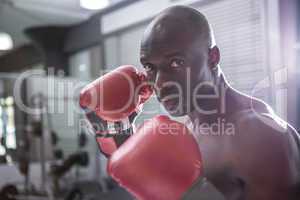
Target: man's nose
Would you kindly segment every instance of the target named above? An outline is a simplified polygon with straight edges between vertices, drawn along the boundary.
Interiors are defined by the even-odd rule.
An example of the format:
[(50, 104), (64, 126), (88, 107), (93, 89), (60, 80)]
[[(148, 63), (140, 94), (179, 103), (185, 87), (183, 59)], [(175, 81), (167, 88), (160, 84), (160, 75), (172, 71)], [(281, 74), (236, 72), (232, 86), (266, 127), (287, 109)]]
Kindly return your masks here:
[(160, 100), (165, 97), (176, 92), (177, 90), (175, 86), (171, 83), (172, 81), (172, 79), (169, 74), (162, 72), (158, 72), (155, 81), (155, 85), (154, 83), (155, 88), (154, 89), (157, 96), (159, 100)]
[(159, 71), (158, 71), (155, 78), (155, 83), (154, 85), (156, 90), (161, 90), (163, 87), (165, 83), (169, 81), (168, 76), (166, 73)]

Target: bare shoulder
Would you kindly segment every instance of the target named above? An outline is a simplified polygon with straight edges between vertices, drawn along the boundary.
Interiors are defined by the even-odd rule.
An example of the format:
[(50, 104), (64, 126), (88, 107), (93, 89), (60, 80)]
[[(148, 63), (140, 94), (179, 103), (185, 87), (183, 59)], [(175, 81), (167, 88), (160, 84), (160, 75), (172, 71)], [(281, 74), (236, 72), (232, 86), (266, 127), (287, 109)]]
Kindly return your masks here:
[(265, 108), (260, 110), (252, 108), (244, 110), (238, 113), (237, 114), (234, 120), (235, 124), (236, 132), (236, 139), (241, 142), (245, 140), (251, 142), (249, 141), (256, 142), (253, 144), (259, 144), (263, 143), (267, 141), (269, 145), (265, 145), (264, 149), (267, 148), (273, 149), (272, 142), (278, 143), (282, 146), (294, 146), (290, 143), (294, 141), (299, 148), (299, 135), (295, 129), (289, 124), (284, 120), (277, 115), (266, 103)]
[(258, 140), (258, 142), (263, 142), (263, 139), (269, 139), (273, 138), (274, 140), (278, 140), (282, 142), (291, 136), (295, 139), (300, 138), (296, 130), (284, 120), (277, 115), (269, 105), (262, 101), (251, 97), (251, 106), (248, 108), (240, 111), (234, 115), (234, 122), (236, 130), (237, 138), (242, 139)]
[(235, 156), (233, 156), (233, 161), (238, 172), (249, 182), (253, 185), (258, 185), (263, 182), (265, 186), (270, 188), (264, 188), (265, 191), (283, 188), (289, 188), (299, 183), (300, 164), (299, 166), (299, 147), (300, 141), (299, 136), (295, 129), (282, 119), (275, 114), (272, 109), (267, 107), (267, 109), (261, 110), (249, 109), (241, 111), (237, 116), (235, 120), (235, 135), (232, 141), (232, 151)]

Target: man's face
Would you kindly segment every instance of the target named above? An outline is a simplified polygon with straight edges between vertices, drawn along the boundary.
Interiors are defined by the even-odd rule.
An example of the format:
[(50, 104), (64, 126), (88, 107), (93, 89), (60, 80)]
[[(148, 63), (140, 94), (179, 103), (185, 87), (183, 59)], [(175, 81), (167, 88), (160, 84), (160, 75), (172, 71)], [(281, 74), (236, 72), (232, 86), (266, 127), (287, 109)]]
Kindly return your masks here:
[[(209, 80), (210, 74), (207, 63), (208, 57), (208, 48), (199, 41), (195, 41), (195, 39), (184, 34), (176, 34), (176, 33), (164, 38), (160, 36), (146, 35), (141, 47), (140, 60), (146, 71), (148, 78), (154, 85), (156, 93), (158, 99), (169, 113), (174, 116), (180, 116), (185, 115), (194, 110), (193, 99), (194, 95), (193, 94), (197, 85), (203, 81)], [(159, 37), (159, 41), (152, 37)]]

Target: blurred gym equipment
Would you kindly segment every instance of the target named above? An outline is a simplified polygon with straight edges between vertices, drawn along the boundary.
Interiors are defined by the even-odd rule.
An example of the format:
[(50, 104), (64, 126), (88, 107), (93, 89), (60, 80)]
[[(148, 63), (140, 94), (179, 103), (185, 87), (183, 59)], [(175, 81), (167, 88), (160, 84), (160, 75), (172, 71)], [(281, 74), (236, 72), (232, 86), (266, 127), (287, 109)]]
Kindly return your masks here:
[[(104, 167), (104, 159), (100, 160), (97, 146), (93, 141), (93, 136), (86, 131), (75, 126), (69, 127), (66, 118), (66, 113), (57, 114), (53, 114), (53, 110), (58, 109), (62, 105), (73, 105), (73, 101), (77, 101), (76, 97), (70, 96), (72, 94), (54, 94), (55, 90), (46, 90), (40, 85), (57, 84), (53, 87), (58, 88), (63, 85), (76, 83), (76, 80), (56, 77), (46, 77), (44, 73), (37, 77), (31, 77), (24, 80), (21, 89), (23, 102), (34, 112), (27, 114), (16, 107), (16, 102), (12, 102), (10, 97), (13, 93), (12, 87), (18, 76), (3, 74), (0, 73), (0, 80), (4, 80), (6, 95), (0, 93), (0, 107), (6, 109), (0, 116), (3, 122), (6, 122), (2, 128), (7, 128), (1, 132), (7, 133), (2, 135), (0, 148), (4, 149), (4, 153), (0, 155), (0, 189), (1, 193), (0, 200), (67, 200), (80, 199), (84, 200), (101, 199), (118, 199), (120, 195), (126, 199), (133, 199), (130, 195), (116, 184), (105, 174), (101, 174), (105, 169), (101, 171), (101, 163)], [(74, 114), (74, 124), (78, 124), (82, 116)], [(14, 110), (15, 127), (12, 128), (12, 107)], [(73, 146), (65, 146), (66, 141)], [(69, 139), (69, 134), (75, 139)], [(15, 145), (10, 141), (16, 141)]]

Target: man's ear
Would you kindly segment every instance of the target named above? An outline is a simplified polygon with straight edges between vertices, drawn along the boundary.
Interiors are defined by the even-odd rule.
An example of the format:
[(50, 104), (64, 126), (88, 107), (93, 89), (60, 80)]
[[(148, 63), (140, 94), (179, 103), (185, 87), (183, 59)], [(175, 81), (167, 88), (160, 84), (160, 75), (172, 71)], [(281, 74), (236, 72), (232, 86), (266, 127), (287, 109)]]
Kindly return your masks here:
[(216, 46), (215, 46), (209, 49), (208, 57), (209, 56), (208, 60), (209, 62), (209, 66), (212, 68), (216, 67), (219, 64), (220, 60), (220, 52), (218, 47)]

